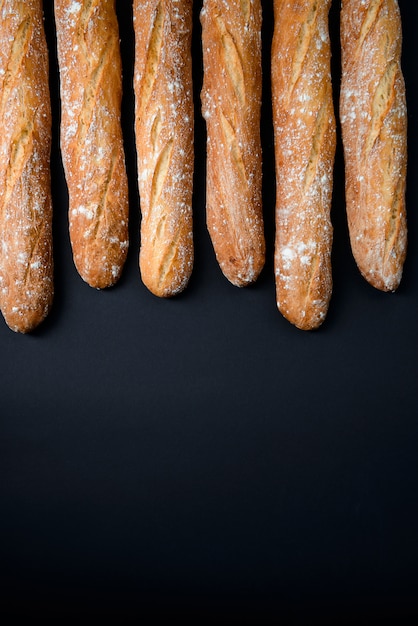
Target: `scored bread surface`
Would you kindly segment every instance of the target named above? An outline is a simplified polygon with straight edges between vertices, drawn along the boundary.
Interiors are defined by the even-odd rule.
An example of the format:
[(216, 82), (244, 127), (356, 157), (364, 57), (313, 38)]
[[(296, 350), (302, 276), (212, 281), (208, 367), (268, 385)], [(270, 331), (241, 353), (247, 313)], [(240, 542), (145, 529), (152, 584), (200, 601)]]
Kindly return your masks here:
[(141, 212), (141, 237), (139, 262), (142, 281), (151, 292), (160, 297), (168, 297), (179, 293), (186, 287), (192, 271), (194, 254), (193, 247), (192, 201), (194, 160), (194, 120), (191, 47), (192, 25), (192, 0), (177, 2), (173, 0), (134, 0), (135, 57), (134, 83), (135, 95), (135, 129), (138, 165), (138, 182)]
[(394, 0), (342, 0), (341, 16), (342, 78), (340, 99), (340, 111), (346, 175), (346, 206), (351, 245), (353, 254), (361, 273), (370, 284), (383, 291), (394, 291), (400, 283), (406, 253), (407, 233), (405, 200), (407, 145), (407, 119), (405, 87), (400, 61), (401, 57), (401, 18), (398, 3)]
[(92, 287), (103, 288), (113, 285), (119, 278), (126, 258), (128, 246), (128, 187), (121, 124), (122, 77), (118, 26), (114, 0), (54, 0), (60, 80), (61, 106), (61, 150), (69, 197), (69, 230), (75, 265), (83, 279)]
[(297, 327), (306, 330), (317, 328), (324, 320), (328, 310), (332, 289), (331, 249), (333, 231), (330, 217), (336, 137), (336, 130), (330, 69), (330, 42), (328, 28), (330, 1), (302, 0), (295, 2), (274, 0), (274, 27), (271, 64), (273, 118), (276, 164), (276, 212), (275, 273), (277, 305), (282, 314)]
[(53, 297), (52, 213), (50, 172), (51, 116), (48, 76), (48, 55), (43, 26), (42, 4), (40, 0), (29, 0), (21, 2), (13, 0), (3, 0), (0, 4), (0, 118), (1, 122), (0, 143), (0, 307), (7, 324), (12, 330), (24, 333), (32, 330), (43, 320), (49, 311)]
[(207, 163), (206, 208), (207, 225), (219, 265), (230, 282), (240, 287), (250, 284), (257, 279), (264, 265), (265, 257), (265, 247), (262, 205), (262, 154), (260, 134), (261, 96), (262, 85), (261, 36), (262, 13), (260, 0), (204, 0), (201, 15), (204, 76), (201, 96), (203, 116), (206, 120), (207, 134)]

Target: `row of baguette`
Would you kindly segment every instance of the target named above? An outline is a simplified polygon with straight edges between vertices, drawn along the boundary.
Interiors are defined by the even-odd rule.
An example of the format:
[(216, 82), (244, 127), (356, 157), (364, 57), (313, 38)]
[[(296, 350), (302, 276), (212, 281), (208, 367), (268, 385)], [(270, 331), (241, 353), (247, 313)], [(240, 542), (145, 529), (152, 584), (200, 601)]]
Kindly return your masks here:
[[(331, 254), (332, 228), (330, 217), (336, 135), (330, 67), (331, 49), (327, 23), (331, 0), (274, 1), (274, 31), (271, 54), (272, 101), (276, 170), (276, 218), (275, 269), (277, 304), (284, 317), (301, 329), (316, 329), (326, 317), (332, 290)], [(69, 198), (69, 230), (75, 265), (82, 278), (94, 288), (106, 288), (118, 282), (127, 255), (129, 207), (128, 188), (120, 118), (122, 90), (118, 24), (114, 0), (54, 0), (61, 99), (61, 150)], [(375, 288), (393, 292), (399, 284), (406, 252), (405, 182), (406, 178), (406, 100), (401, 65), (401, 20), (397, 0), (341, 0), (342, 77), (340, 111), (346, 170), (346, 203), (351, 246), (360, 271)], [(36, 327), (47, 315), (53, 299), (52, 208), (50, 172), (51, 123), (48, 66), (41, 0), (4, 0), (0, 5), (0, 113), (3, 131), (0, 140), (0, 308), (10, 329), (25, 333)], [(134, 0), (135, 62), (135, 125), (141, 217), (140, 269), (142, 280), (153, 294), (163, 297), (175, 295), (186, 287), (193, 268), (193, 95), (191, 45), (193, 0)], [(219, 264), (227, 279), (239, 287), (255, 282), (265, 262), (261, 188), (262, 156), (260, 135), (262, 6), (260, 0), (204, 0), (201, 12), (203, 64), (202, 113), (207, 125), (207, 167), (206, 198), (207, 224)]]

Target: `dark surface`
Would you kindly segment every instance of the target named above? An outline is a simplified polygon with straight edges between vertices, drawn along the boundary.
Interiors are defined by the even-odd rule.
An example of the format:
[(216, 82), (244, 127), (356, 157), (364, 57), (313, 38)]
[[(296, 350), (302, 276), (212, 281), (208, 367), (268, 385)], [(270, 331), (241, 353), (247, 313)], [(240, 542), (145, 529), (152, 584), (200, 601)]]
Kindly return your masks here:
[[(133, 135), (133, 104), (131, 83), (133, 52), (130, 3), (118, 2), (124, 69), (124, 127), (131, 194), (131, 246), (123, 276), (117, 287), (101, 293), (82, 283), (73, 266), (67, 230), (67, 200), (58, 147), (58, 88), (51, 3), (45, 3), (54, 116), (53, 172), (56, 291), (54, 307), (48, 319), (31, 336), (18, 336), (0, 324), (0, 551), (1, 615), (16, 617), (64, 617), (184, 619), (199, 623), (208, 616), (213, 623), (400, 624), (418, 621), (418, 449), (417, 352), (418, 274), (417, 168), (418, 164), (417, 80), (414, 44), (418, 22), (418, 3), (400, 1), (404, 24), (404, 71), (407, 84), (409, 112), (409, 248), (402, 284), (396, 294), (382, 294), (368, 285), (358, 273), (349, 249), (344, 208), (341, 145), (337, 153), (333, 213), (335, 231), (333, 260), (334, 292), (327, 320), (319, 332), (305, 333), (291, 326), (276, 310), (272, 264), (274, 224), (274, 171), (268, 76), (272, 18), (271, 2), (264, 2), (265, 97), (263, 106), (264, 196), (268, 262), (256, 286), (241, 290), (229, 284), (217, 266), (204, 222), (205, 128), (198, 111), (201, 70), (198, 11), (202, 3), (197, 1), (194, 44), (196, 113), (195, 268), (188, 289), (174, 300), (158, 300), (142, 286), (137, 268), (139, 215)], [(331, 10), (334, 83), (337, 92), (339, 78), (338, 1)]]

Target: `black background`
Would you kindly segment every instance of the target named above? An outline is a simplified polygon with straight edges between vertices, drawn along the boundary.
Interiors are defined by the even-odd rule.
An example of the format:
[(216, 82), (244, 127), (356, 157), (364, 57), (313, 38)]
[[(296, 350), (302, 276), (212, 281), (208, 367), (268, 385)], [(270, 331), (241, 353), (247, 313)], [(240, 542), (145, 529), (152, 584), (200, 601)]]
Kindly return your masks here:
[[(418, 623), (418, 463), (417, 338), (418, 288), (417, 81), (414, 44), (418, 22), (418, 3), (404, 0), (400, 3), (404, 27), (403, 61), (409, 109), (409, 155), (408, 188), (409, 249), (402, 283), (396, 295), (375, 291), (359, 275), (349, 249), (344, 204), (341, 144), (337, 152), (333, 209), (334, 237), (333, 260), (334, 290), (328, 317), (320, 330), (308, 334), (291, 326), (276, 309), (272, 260), (274, 231), (274, 158), (270, 115), (269, 54), (273, 23), (272, 2), (264, 1), (264, 95), (262, 133), (264, 156), (264, 208), (268, 259), (257, 284), (243, 290), (230, 285), (218, 268), (205, 225), (205, 127), (200, 115), (201, 61), (199, 11), (202, 2), (196, 2), (193, 48), (196, 110), (195, 217), (195, 270), (186, 292), (172, 300), (158, 300), (142, 286), (137, 265), (139, 217), (133, 129), (133, 42), (131, 2), (118, 1), (124, 74), (123, 124), (131, 195), (131, 245), (123, 276), (116, 287), (99, 293), (82, 282), (73, 265), (67, 229), (67, 198), (58, 145), (59, 100), (52, 2), (45, 2), (46, 28), (51, 58), (51, 86), (54, 121), (52, 165), (53, 178), (56, 296), (48, 319), (30, 336), (17, 335), (0, 324), (0, 546), (1, 615), (8, 616), (174, 620), (274, 624)], [(338, 2), (334, 2), (330, 13), (335, 93), (339, 86)]]

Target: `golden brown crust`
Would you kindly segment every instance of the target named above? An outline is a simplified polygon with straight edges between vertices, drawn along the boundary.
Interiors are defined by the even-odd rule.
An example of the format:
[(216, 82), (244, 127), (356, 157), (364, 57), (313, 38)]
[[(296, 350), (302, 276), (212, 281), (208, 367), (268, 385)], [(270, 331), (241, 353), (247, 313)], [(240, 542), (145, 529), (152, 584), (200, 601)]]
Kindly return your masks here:
[(381, 290), (392, 291), (397, 288), (401, 279), (406, 252), (407, 236), (405, 200), (406, 168), (406, 144), (407, 122), (405, 88), (400, 62), (401, 52), (401, 21), (398, 3), (394, 0), (371, 0), (367, 2), (356, 0), (343, 0), (341, 13), (342, 75), (340, 110), (346, 173), (346, 206), (352, 251), (360, 271), (369, 283)]
[(186, 0), (180, 3), (173, 0), (135, 0), (134, 5), (135, 57), (134, 85), (135, 91), (135, 127), (138, 162), (138, 179), (142, 217), (141, 226), (140, 269), (143, 282), (151, 292), (160, 297), (172, 296), (183, 290), (187, 284), (192, 271), (193, 261), (192, 199), (194, 159), (193, 138), (194, 122), (191, 49), (192, 19), (192, 0)]
[(272, 49), (272, 87), (276, 166), (276, 230), (275, 253), (276, 294), (278, 308), (289, 321), (304, 330), (314, 329), (322, 323), (327, 313), (332, 290), (331, 256), (332, 230), (330, 216), (336, 136), (330, 69), (330, 45), (328, 29), (328, 14), (331, 1), (302, 0), (295, 2), (275, 0), (274, 5), (275, 22)]
[(0, 146), (0, 307), (7, 323), (12, 330), (24, 333), (33, 329), (44, 319), (50, 308), (53, 297), (52, 214), (50, 174), (51, 122), (50, 97), (48, 83), (48, 58), (43, 26), (42, 4), (40, 0), (30, 0), (23, 2), (4, 0), (0, 4), (0, 115), (1, 123)]
[(122, 85), (118, 25), (113, 0), (54, 0), (60, 75), (61, 107), (61, 149), (69, 195), (69, 225), (75, 265), (83, 279), (92, 287), (103, 288), (113, 285), (119, 278), (126, 258), (128, 245), (128, 188), (120, 120)]
[(261, 4), (259, 0), (205, 0), (201, 12), (204, 78), (202, 93), (202, 111), (207, 127), (207, 176), (206, 197), (207, 225), (218, 261), (225, 276), (236, 286), (244, 286), (255, 281), (264, 265), (265, 257), (265, 247), (262, 210), (262, 156), (260, 134), (261, 90)]

